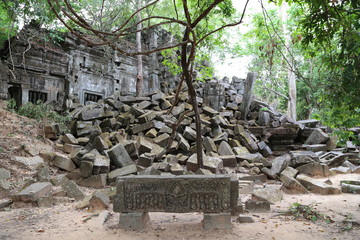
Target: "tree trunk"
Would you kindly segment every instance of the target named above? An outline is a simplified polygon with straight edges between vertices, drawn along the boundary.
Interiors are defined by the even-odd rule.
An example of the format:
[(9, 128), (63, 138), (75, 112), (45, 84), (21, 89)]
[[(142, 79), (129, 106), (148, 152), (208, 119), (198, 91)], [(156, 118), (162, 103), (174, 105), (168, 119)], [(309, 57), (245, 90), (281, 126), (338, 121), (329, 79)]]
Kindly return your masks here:
[(290, 52), (291, 48), (291, 36), (286, 24), (286, 22), (288, 18), (287, 12), (288, 8), (289, 8), (287, 3), (283, 2), (281, 6), (280, 12), (282, 21), (282, 26), (285, 39), (285, 47), (287, 52), (286, 57), (288, 60), (287, 62), (290, 64), (288, 72), (288, 97), (289, 95), (287, 114), (294, 120), (298, 119), (297, 118), (296, 110), (297, 100), (296, 78), (294, 71), (295, 71), (294, 66), (294, 60)]
[[(143, 68), (142, 55), (137, 55), (137, 71), (136, 90), (136, 96), (140, 96), (142, 94), (143, 88)], [(137, 26), (136, 39), (137, 52), (141, 52), (142, 51), (141, 40), (141, 35), (142, 25), (140, 22)], [(137, 15), (138, 20), (139, 22), (142, 20), (141, 13), (142, 12), (138, 12)], [(137, 4), (138, 4), (137, 8), (140, 9), (142, 5), (141, 0), (138, 0)]]
[[(181, 59), (181, 63), (182, 69), (187, 86), (190, 99), (193, 109), (195, 116), (196, 138), (196, 144), (197, 160), (198, 166), (199, 168), (203, 168), (203, 158), (202, 143), (201, 122), (199, 110), (198, 105), (196, 98), (196, 93), (194, 87), (192, 83), (192, 74), (189, 69), (189, 65), (186, 63), (188, 62), (187, 55), (187, 48), (188, 44), (184, 44), (183, 46), (182, 44)], [(184, 36), (183, 41), (187, 41), (189, 37), (189, 30), (186, 30)], [(190, 50), (194, 52), (194, 49)]]

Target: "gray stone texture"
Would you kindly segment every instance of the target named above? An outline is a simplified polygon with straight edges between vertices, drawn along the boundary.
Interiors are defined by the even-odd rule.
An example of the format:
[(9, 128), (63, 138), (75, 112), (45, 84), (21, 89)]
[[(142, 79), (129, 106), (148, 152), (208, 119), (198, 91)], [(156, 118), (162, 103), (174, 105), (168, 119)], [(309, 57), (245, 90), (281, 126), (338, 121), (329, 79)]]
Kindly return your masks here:
[(112, 164), (113, 164), (117, 167), (121, 168), (121, 167), (129, 165), (134, 164), (134, 162), (130, 157), (128, 153), (122, 144), (118, 144), (116, 145), (107, 151), (108, 154), (110, 158)]

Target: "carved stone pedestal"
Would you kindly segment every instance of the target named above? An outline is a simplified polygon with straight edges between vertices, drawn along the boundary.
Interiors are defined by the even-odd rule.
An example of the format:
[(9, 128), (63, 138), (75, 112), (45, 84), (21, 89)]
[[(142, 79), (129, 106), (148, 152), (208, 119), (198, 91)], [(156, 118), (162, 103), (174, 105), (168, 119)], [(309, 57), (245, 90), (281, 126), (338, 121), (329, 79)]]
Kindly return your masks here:
[(232, 229), (231, 220), (231, 214), (229, 213), (214, 213), (210, 214), (208, 213), (204, 213), (203, 224), (203, 226), (204, 230), (219, 229)]
[(150, 220), (148, 212), (135, 212), (131, 213), (121, 213), (120, 215), (119, 224), (119, 228), (127, 230), (132, 230), (136, 231), (144, 229), (148, 221)]

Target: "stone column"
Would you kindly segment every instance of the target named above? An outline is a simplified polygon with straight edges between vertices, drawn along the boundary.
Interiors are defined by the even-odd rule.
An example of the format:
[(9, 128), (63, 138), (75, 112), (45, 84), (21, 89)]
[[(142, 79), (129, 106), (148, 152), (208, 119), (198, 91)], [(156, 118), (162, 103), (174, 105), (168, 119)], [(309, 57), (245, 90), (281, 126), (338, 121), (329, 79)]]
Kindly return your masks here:
[(241, 114), (240, 116), (241, 120), (246, 120), (247, 114), (248, 116), (250, 106), (253, 100), (253, 90), (254, 84), (256, 77), (256, 73), (252, 72), (249, 72), (245, 81), (245, 86), (243, 98), (242, 102), (240, 106), (240, 110)]

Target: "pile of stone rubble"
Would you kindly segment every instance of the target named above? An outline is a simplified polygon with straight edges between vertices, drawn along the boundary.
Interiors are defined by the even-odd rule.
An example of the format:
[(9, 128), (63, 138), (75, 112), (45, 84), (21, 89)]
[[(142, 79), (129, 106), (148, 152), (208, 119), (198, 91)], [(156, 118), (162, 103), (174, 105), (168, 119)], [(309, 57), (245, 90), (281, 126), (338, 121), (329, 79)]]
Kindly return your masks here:
[[(45, 126), (45, 137), (55, 141), (57, 148), (68, 154), (50, 152), (42, 153), (33, 160), (37, 166), (45, 159), (50, 165), (59, 169), (66, 174), (50, 179), (47, 172), (48, 168), (38, 170), (38, 175), (45, 180), (37, 182), (13, 196), (13, 201), (33, 201), (32, 198), (41, 199), (43, 206), (54, 204), (54, 198), (44, 198), (54, 187), (63, 189), (58, 193), (78, 200), (84, 199), (85, 195), (78, 187), (104, 188), (115, 183), (118, 177), (136, 174), (141, 175), (223, 174), (236, 174), (240, 182), (240, 193), (246, 193), (254, 182), (265, 182), (270, 179), (281, 181), (283, 191), (290, 193), (303, 193), (312, 192), (322, 194), (334, 194), (341, 193), (341, 189), (315, 179), (338, 173), (360, 173), (359, 158), (359, 147), (349, 142), (346, 148), (336, 148), (336, 139), (327, 133), (327, 129), (315, 120), (295, 121), (273, 110), (270, 106), (244, 94), (244, 88), (226, 83), (210, 82), (202, 88), (197, 89), (201, 117), (204, 158), (204, 169), (198, 169), (196, 153), (196, 134), (192, 107), (189, 103), (189, 97), (185, 89), (180, 93), (177, 104), (171, 108), (175, 100), (175, 94), (165, 94), (161, 92), (154, 92), (140, 97), (126, 96), (114, 96), (73, 109), (69, 133), (62, 133), (58, 124)], [(97, 192), (91, 196), (94, 205), (109, 205), (108, 193)], [(359, 182), (343, 182), (343, 192), (359, 193)], [(18, 157), (14, 161), (30, 163), (29, 159)], [(249, 106), (244, 121), (244, 103)], [(218, 94), (208, 95), (216, 90)]]
[(316, 180), (307, 178), (307, 176), (329, 176), (331, 172), (360, 172), (358, 151), (356, 147), (348, 148), (354, 153), (342, 153), (343, 149), (336, 149), (336, 139), (328, 135), (325, 128), (316, 120), (309, 120), (296, 122), (272, 109), (266, 104), (256, 100), (252, 102), (247, 121), (241, 120), (241, 105), (244, 101), (243, 96), (234, 86), (226, 83), (221, 86), (225, 89), (225, 101), (218, 111), (202, 103), (210, 100), (200, 92), (204, 91), (198, 88), (199, 96), (203, 96), (197, 98), (201, 111), (202, 131), (204, 156), (204, 169), (198, 169), (195, 144), (196, 134), (192, 110), (186, 90), (180, 94), (179, 101), (173, 109), (169, 111), (175, 99), (175, 95), (166, 95), (161, 92), (154, 92), (142, 97), (124, 96), (116, 96), (102, 100), (96, 103), (78, 107), (72, 112), (73, 120), (70, 126), (71, 132), (60, 136), (55, 125), (46, 127), (45, 131), (48, 138), (56, 140), (57, 146), (63, 149), (69, 156), (55, 156), (52, 162), (53, 166), (68, 171), (77, 170), (81, 178), (77, 183), (86, 185), (86, 180), (97, 175), (104, 175), (102, 182), (112, 183), (117, 177), (133, 174), (168, 174), (179, 175), (186, 174), (237, 173), (244, 179), (250, 179), (254, 175), (281, 180), (285, 188), (291, 191), (305, 192), (309, 189), (314, 189), (307, 184), (317, 184)]

